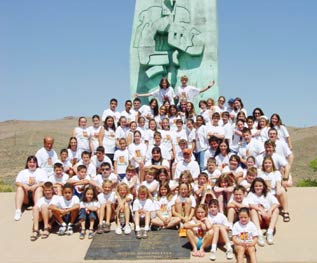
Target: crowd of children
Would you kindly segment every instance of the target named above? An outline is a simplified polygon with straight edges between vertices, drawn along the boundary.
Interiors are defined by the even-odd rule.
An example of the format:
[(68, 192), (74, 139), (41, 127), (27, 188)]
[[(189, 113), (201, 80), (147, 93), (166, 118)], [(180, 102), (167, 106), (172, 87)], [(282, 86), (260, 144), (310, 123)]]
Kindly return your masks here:
[[(204, 257), (206, 247), (211, 246), (210, 259), (215, 260), (218, 243), (224, 243), (228, 260), (233, 258), (232, 241), (239, 263), (247, 251), (252, 262), (256, 262), (255, 253), (255, 244), (265, 246), (263, 228), (266, 228), (266, 240), (269, 245), (274, 244), (273, 233), (280, 213), (285, 223), (290, 221), (286, 189), (292, 184), (290, 170), (294, 158), (290, 137), (278, 114), (273, 114), (269, 120), (260, 108), (255, 108), (249, 117), (240, 98), (231, 99), (225, 105), (226, 97), (220, 96), (216, 104), (213, 99), (199, 101), (200, 112), (196, 113), (193, 103), (193, 97), (213, 86), (213, 82), (206, 88), (201, 90), (187, 85), (188, 77), (182, 76), (182, 84), (174, 95), (173, 90), (166, 91), (170, 86), (167, 79), (162, 79), (158, 92), (147, 94), (136, 94), (136, 99), (125, 101), (125, 110), (120, 113), (116, 111), (117, 99), (111, 99), (109, 108), (104, 111), (101, 119), (97, 114), (92, 117), (92, 126), (88, 127), (86, 117), (80, 117), (66, 148), (61, 150), (59, 159), (53, 148), (54, 138), (44, 137), (44, 146), (34, 155), (27, 158), (26, 167), (18, 175), (16, 181), (17, 190), (15, 220), (20, 221), (22, 204), (33, 204), (33, 229), (31, 240), (49, 237), (53, 223), (59, 224), (58, 235), (73, 234), (75, 224), (80, 225), (79, 238), (84, 239), (88, 229), (88, 238), (93, 238), (95, 233), (100, 234), (110, 232), (112, 221), (115, 225), (115, 233), (129, 235), (134, 227), (136, 238), (148, 238), (148, 231), (169, 228), (178, 228), (180, 236), (186, 236), (192, 246), (192, 256)], [(143, 105), (138, 97), (153, 95), (148, 105)], [(43, 221), (43, 230), (40, 236), (39, 221)]]

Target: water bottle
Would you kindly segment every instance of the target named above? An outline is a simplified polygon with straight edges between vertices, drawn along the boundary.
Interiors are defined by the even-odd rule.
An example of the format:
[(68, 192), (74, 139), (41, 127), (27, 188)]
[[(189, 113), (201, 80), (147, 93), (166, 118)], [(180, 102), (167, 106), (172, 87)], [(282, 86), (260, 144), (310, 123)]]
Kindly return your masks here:
[(125, 216), (123, 212), (124, 211), (120, 211), (119, 216), (119, 221), (121, 226), (123, 226), (125, 223)]

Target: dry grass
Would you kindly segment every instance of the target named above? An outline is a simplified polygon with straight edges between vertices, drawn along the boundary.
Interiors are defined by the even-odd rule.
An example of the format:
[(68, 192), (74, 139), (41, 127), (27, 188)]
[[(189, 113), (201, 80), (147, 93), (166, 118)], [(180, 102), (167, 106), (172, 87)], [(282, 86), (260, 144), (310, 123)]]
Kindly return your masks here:
[[(18, 172), (24, 167), (27, 156), (35, 153), (42, 145), (43, 136), (49, 135), (55, 137), (55, 142), (54, 149), (58, 152), (63, 148), (67, 146), (68, 140), (71, 135), (73, 129), (77, 123), (77, 118), (73, 117), (68, 117), (60, 120), (48, 121), (19, 121), (15, 120), (3, 122), (0, 122), (0, 159), (1, 159), (0, 174), (1, 184), (12, 186)], [(317, 135), (317, 127), (299, 128), (290, 128), (289, 129), (293, 142), (295, 160), (292, 172), (295, 182), (304, 179), (316, 180), (316, 173), (309, 166), (310, 162), (317, 157), (317, 149), (315, 142)]]

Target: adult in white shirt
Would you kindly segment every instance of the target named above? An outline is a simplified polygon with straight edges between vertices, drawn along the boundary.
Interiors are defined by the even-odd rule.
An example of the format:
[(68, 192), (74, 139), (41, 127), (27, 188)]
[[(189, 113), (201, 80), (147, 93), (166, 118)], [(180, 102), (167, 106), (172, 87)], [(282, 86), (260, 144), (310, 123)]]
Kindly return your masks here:
[(221, 114), (225, 111), (227, 111), (227, 107), (225, 106), (225, 102), (226, 100), (224, 96), (219, 96), (218, 100), (217, 101), (217, 105), (214, 106), (214, 107), (215, 112), (219, 112), (217, 113)]
[(43, 141), (44, 145), (41, 149), (39, 149), (35, 155), (37, 159), (38, 165), (40, 168), (44, 169), (49, 176), (52, 174), (53, 174), (53, 167), (54, 163), (58, 161), (58, 157), (57, 154), (53, 148), (54, 142), (54, 138), (49, 136), (46, 136)]
[(137, 121), (137, 117), (138, 113), (134, 110), (132, 108), (132, 101), (130, 100), (126, 100), (125, 103), (125, 110), (121, 112), (120, 116), (122, 116), (126, 117), (128, 125), (129, 127), (130, 122), (135, 121)]
[(97, 115), (93, 115), (92, 118), (93, 125), (88, 128), (88, 132), (90, 135), (89, 140), (90, 146), (90, 150), (93, 154), (95, 153), (98, 146), (102, 143), (100, 140), (100, 132), (103, 128), (104, 129), (101, 125), (100, 127), (100, 117)]
[(183, 160), (177, 163), (175, 173), (175, 178), (172, 179), (177, 180), (179, 180), (180, 176), (183, 171), (187, 170), (191, 173), (193, 180), (196, 180), (197, 179), (200, 172), (200, 170), (198, 162), (192, 160), (192, 151), (189, 149), (184, 149), (183, 152)]
[(113, 118), (115, 123), (117, 123), (120, 117), (120, 112), (116, 111), (116, 110), (118, 103), (117, 99), (113, 98), (110, 101), (110, 107), (107, 109), (105, 109), (102, 115), (102, 121), (104, 122), (107, 117), (110, 116)]
[(136, 93), (135, 96), (136, 97), (145, 97), (152, 96), (157, 99), (160, 105), (161, 105), (165, 102), (163, 101), (167, 101), (171, 104), (169, 105), (173, 105), (175, 104), (174, 101), (175, 95), (173, 87), (172, 87), (167, 79), (168, 78), (163, 77), (160, 82), (159, 87), (159, 88), (152, 92), (140, 94)]
[(114, 121), (114, 118), (111, 116), (107, 116), (104, 122), (104, 131), (103, 129), (100, 133), (100, 140), (102, 140), (102, 144), (105, 149), (105, 153), (113, 162), (114, 151), (115, 153), (116, 141), (116, 137), (115, 133), (116, 129)]
[(21, 219), (22, 213), (21, 209), (23, 204), (28, 205), (32, 205), (36, 203), (42, 197), (43, 193), (42, 186), (44, 182), (48, 181), (48, 177), (45, 171), (38, 166), (38, 161), (36, 157), (32, 155), (27, 158), (26, 164), (24, 169), (18, 173), (15, 184), (16, 186), (15, 205), (16, 209), (15, 213), (14, 220), (18, 221)]
[(216, 112), (212, 114), (212, 122), (206, 125), (207, 129), (208, 137), (213, 136), (217, 137), (219, 139), (224, 139), (225, 137), (225, 131), (223, 127), (219, 125), (220, 118), (220, 114), (217, 112)]
[(187, 83), (188, 83), (188, 77), (185, 75), (184, 74), (181, 78), (181, 83), (182, 85), (177, 88), (176, 97), (176, 99), (180, 100), (181, 99), (186, 99), (187, 102), (193, 102), (195, 97), (199, 94), (204, 92), (214, 86), (215, 82), (214, 80), (211, 81), (207, 87), (200, 89), (193, 86), (189, 86)]
[(77, 138), (77, 142), (78, 144), (77, 146), (81, 154), (84, 151), (90, 151), (89, 139), (90, 137), (89, 131), (87, 125), (87, 121), (86, 117), (80, 117), (78, 121), (78, 127), (75, 127), (73, 131), (72, 136)]

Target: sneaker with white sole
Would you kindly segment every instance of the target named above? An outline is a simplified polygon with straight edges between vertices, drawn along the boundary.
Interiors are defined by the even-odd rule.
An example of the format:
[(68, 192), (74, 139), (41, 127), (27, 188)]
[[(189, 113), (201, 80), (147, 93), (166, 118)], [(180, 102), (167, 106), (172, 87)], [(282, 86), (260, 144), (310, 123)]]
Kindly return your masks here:
[(69, 223), (67, 227), (66, 234), (68, 235), (72, 235), (73, 233), (73, 225)]
[(233, 256), (233, 251), (234, 250), (230, 249), (226, 251), (226, 258), (229, 260), (233, 259), (234, 255)]
[(67, 227), (65, 223), (63, 223), (59, 228), (58, 232), (56, 233), (61, 236), (65, 234)]
[(265, 243), (263, 235), (259, 235), (258, 238), (258, 245), (262, 247), (266, 244)]
[(127, 224), (124, 228), (124, 234), (128, 235), (129, 234), (130, 234), (132, 230), (131, 229), (130, 224)]
[(122, 229), (121, 226), (119, 226), (115, 229), (115, 233), (119, 235), (123, 234), (122, 233)]
[(211, 249), (209, 259), (213, 261), (217, 260), (216, 259), (216, 252), (212, 250)]
[(142, 234), (141, 230), (137, 230), (139, 231), (136, 231), (136, 237), (137, 239), (141, 239), (142, 238)]
[(267, 243), (270, 245), (272, 245), (274, 242), (273, 234), (269, 234), (269, 232), (266, 236)]
[(19, 221), (21, 219), (22, 215), (22, 213), (20, 209), (17, 209), (15, 212), (14, 220), (17, 221)]

